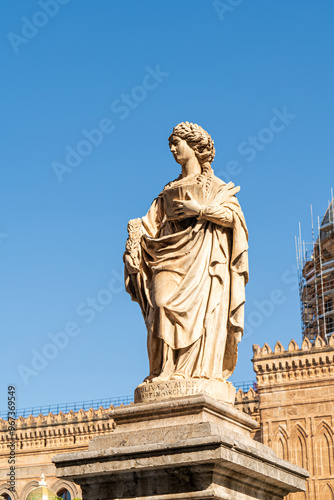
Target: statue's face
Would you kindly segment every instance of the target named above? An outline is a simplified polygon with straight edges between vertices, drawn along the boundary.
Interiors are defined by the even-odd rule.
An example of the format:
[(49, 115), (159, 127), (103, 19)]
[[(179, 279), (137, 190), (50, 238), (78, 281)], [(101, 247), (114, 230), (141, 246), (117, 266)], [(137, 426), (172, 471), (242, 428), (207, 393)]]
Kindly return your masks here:
[(172, 140), (170, 142), (170, 149), (174, 157), (175, 161), (181, 165), (185, 163), (190, 159), (195, 156), (195, 153), (193, 149), (189, 146), (185, 140), (180, 138), (177, 136), (173, 136)]

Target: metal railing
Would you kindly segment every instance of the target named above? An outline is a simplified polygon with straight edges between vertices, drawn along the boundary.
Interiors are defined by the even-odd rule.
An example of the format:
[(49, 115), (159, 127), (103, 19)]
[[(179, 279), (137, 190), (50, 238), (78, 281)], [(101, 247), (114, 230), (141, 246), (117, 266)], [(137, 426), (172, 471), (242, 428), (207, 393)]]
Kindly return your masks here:
[(233, 386), (235, 387), (238, 392), (239, 389), (243, 389), (241, 390), (246, 393), (251, 388), (255, 390), (256, 392), (257, 388), (257, 385), (255, 380), (247, 380), (249, 381), (236, 382), (232, 382)]
[[(87, 411), (91, 408), (97, 410), (101, 407), (108, 408), (112, 405), (114, 406), (127, 405), (133, 402), (134, 400), (133, 396), (118, 396), (120, 397), (115, 397), (74, 402), (59, 404), (29, 407), (22, 409), (16, 409), (16, 418), (21, 417), (26, 418), (31, 415), (35, 417), (41, 414), (46, 416), (50, 413), (55, 414), (59, 414), (59, 412), (68, 413), (72, 410), (73, 412), (77, 412), (81, 410)], [(253, 379), (248, 381), (236, 382), (232, 382), (236, 389), (237, 390), (241, 388), (245, 393), (251, 388), (256, 389), (256, 383)], [(8, 416), (8, 411), (0, 411), (0, 418), (7, 420)]]
[[(89, 410), (91, 408), (97, 411), (101, 406), (104, 408), (108, 408), (112, 405), (117, 406), (130, 404), (133, 400), (133, 396), (121, 396), (109, 398), (98, 399), (67, 403), (50, 405), (29, 407), (22, 409), (16, 409), (16, 419), (20, 416), (25, 418), (31, 415), (33, 416), (46, 415), (50, 413), (57, 414), (60, 412), (67, 413), (72, 410), (72, 411), (77, 412), (81, 409), (85, 411)], [(0, 411), (0, 418), (7, 420), (8, 411)]]

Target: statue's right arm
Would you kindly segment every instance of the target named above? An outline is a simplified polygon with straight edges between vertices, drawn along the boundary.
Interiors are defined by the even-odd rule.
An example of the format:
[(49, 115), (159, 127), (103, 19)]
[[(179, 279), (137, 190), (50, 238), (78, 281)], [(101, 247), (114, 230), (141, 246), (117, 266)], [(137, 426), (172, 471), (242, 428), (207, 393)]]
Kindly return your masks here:
[(157, 237), (159, 233), (161, 224), (162, 204), (162, 197), (159, 197), (154, 200), (148, 212), (144, 217), (130, 220), (128, 227), (129, 236), (126, 245), (126, 250), (124, 256), (124, 262), (129, 273), (132, 274), (140, 272), (141, 264), (141, 239), (144, 234), (153, 237)]

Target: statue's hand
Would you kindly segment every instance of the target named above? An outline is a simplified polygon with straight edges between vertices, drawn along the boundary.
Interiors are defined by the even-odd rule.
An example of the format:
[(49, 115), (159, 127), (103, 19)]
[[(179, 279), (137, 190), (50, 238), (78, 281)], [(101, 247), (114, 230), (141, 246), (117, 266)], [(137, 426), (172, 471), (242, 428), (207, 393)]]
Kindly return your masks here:
[(191, 196), (187, 191), (186, 195), (186, 199), (184, 200), (174, 200), (174, 203), (176, 207), (174, 211), (178, 215), (186, 217), (196, 216), (200, 214), (201, 210), (201, 207), (195, 199), (191, 197)]

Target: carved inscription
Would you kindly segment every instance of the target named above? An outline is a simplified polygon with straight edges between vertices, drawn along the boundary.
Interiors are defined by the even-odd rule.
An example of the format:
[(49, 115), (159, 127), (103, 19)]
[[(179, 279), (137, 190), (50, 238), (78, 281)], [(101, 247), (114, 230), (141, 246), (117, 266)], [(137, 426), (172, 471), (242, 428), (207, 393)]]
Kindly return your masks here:
[(147, 401), (152, 400), (186, 396), (189, 395), (201, 394), (206, 392), (206, 381), (190, 380), (183, 380), (181, 381), (168, 381), (170, 382), (151, 384), (149, 383), (143, 386), (136, 388), (135, 395), (136, 401)]

